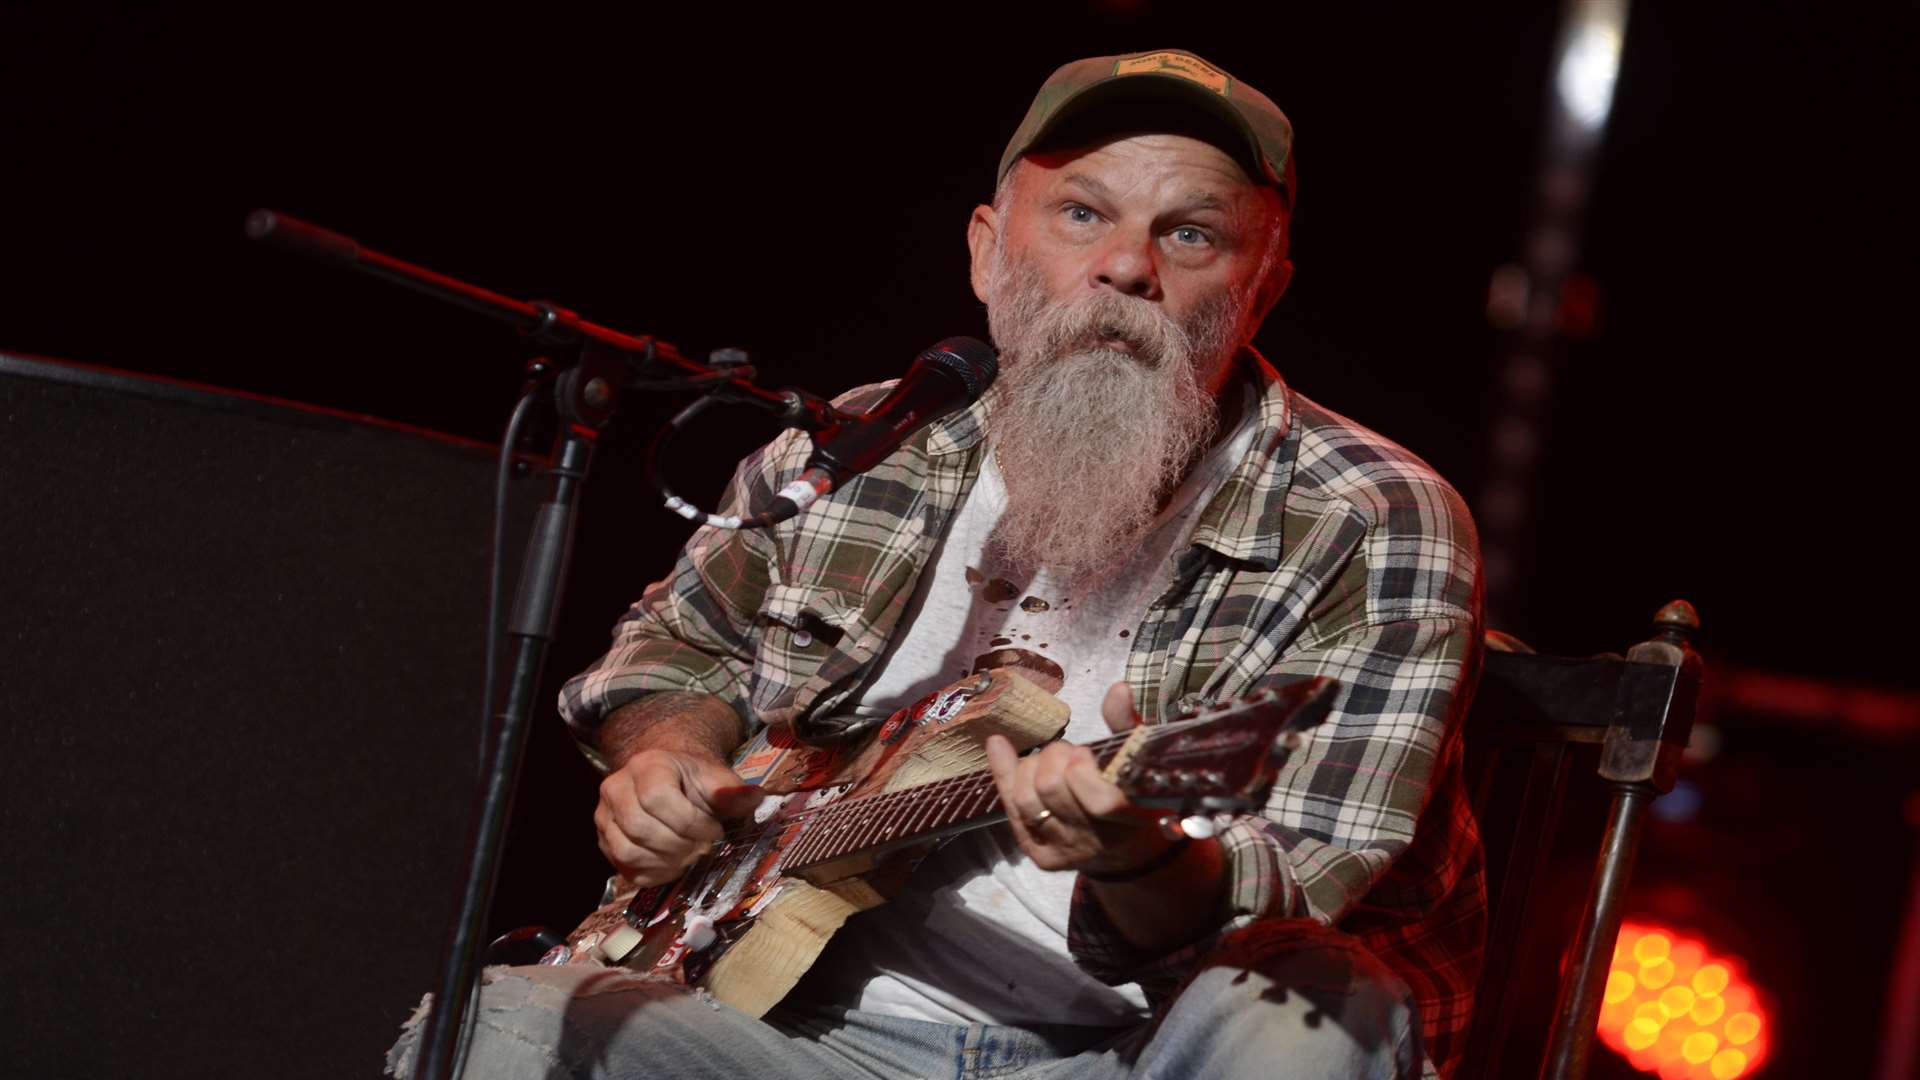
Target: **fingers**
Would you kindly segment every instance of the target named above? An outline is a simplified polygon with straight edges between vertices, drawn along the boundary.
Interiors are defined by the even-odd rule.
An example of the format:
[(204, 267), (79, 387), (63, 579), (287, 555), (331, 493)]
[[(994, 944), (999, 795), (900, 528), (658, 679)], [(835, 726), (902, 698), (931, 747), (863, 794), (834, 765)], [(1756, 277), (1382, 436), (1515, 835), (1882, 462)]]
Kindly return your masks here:
[(1068, 787), (1071, 797), (1090, 820), (1107, 820), (1131, 817), (1134, 808), (1121, 789), (1108, 779), (1089, 754), (1084, 766), (1067, 770), (1063, 777)]
[[(1116, 840), (1133, 832), (1132, 809), (1123, 794), (1104, 777), (1093, 754), (1086, 748), (1057, 742), (1024, 757), (1017, 755), (1010, 744), (996, 735), (987, 741), (988, 764), (1017, 842), (1037, 867), (1048, 870), (1070, 869), (1099, 862)], [(1111, 819), (1126, 819), (1126, 827), (1117, 829)]]
[(669, 753), (642, 753), (603, 780), (594, 817), (599, 846), (611, 863), (644, 884), (657, 884), (675, 876), (725, 834), (724, 826), (713, 811), (716, 804), (728, 810), (745, 801), (732, 787), (745, 786), (730, 770)]
[(748, 816), (764, 798), (758, 788), (746, 782), (731, 769), (715, 761), (694, 761), (689, 764), (683, 757), (680, 762), (686, 765), (682, 781), (685, 792), (705, 816), (723, 821)]
[(1088, 826), (1088, 813), (1077, 796), (1076, 786), (1068, 778), (1076, 772), (1091, 771), (1098, 780), (1098, 769), (1090, 752), (1082, 747), (1056, 743), (1048, 746), (1034, 756), (1031, 772), (1031, 786), (1038, 803), (1032, 817), (1047, 809), (1063, 827), (1084, 829)]
[(1134, 708), (1131, 689), (1125, 681), (1119, 681), (1111, 685), (1103, 698), (1101, 709), (1103, 719), (1113, 733), (1125, 733), (1144, 722)]
[(698, 855), (701, 846), (686, 848), (683, 841), (656, 827), (643, 828), (638, 839), (629, 835), (625, 829), (612, 824), (607, 807), (603, 804), (595, 810), (596, 836), (599, 848), (611, 864), (638, 884), (655, 885), (673, 879)]
[(1004, 804), (1010, 802), (1011, 786), (1019, 761), (1017, 753), (1005, 737), (996, 734), (988, 737), (985, 744), (989, 767)]
[(594, 817), (598, 847), (610, 863), (625, 875), (642, 884), (657, 884), (675, 877), (683, 863), (683, 857), (666, 834), (655, 834), (650, 830), (638, 841), (611, 821), (611, 814), (604, 803), (596, 808)]

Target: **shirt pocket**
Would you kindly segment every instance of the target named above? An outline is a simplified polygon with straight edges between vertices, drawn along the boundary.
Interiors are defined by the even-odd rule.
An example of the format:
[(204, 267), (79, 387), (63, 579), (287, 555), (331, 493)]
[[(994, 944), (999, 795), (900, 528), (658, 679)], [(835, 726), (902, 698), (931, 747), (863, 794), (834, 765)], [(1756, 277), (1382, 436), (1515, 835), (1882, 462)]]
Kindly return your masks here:
[(767, 587), (758, 616), (760, 635), (751, 682), (751, 704), (758, 714), (791, 711), (795, 692), (836, 652), (841, 642), (860, 617), (860, 609), (854, 599), (838, 590), (796, 584), (775, 584)]

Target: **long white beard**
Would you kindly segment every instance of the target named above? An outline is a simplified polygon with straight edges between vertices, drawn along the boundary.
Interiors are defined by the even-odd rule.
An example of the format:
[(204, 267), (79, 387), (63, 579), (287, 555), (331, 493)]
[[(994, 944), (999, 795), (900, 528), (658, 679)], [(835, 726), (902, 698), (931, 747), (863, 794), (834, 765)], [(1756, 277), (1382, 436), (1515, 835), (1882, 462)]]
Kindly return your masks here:
[[(996, 264), (988, 305), (991, 334), (1001, 352), (1001, 374), (989, 393), (988, 435), (1008, 490), (1008, 504), (991, 539), (996, 551), (1024, 571), (1048, 568), (1064, 583), (1087, 584), (1120, 567), (1151, 526), (1159, 508), (1215, 436), (1217, 404), (1198, 372), (1215, 370), (1240, 343), (1237, 337), (1245, 299), (1225, 294), (1178, 325), (1151, 302), (1110, 292), (1091, 292), (1074, 304), (1054, 304), (1032, 266)], [(1099, 344), (1101, 337), (1127, 342), (1134, 354)]]

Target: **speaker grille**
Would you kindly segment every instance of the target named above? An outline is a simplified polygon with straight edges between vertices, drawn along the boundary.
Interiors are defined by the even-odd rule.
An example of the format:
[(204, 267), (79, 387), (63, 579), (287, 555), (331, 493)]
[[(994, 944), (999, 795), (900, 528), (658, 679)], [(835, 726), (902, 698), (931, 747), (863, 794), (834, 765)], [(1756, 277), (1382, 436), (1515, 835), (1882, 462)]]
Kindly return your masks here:
[(492, 462), (491, 449), (261, 399), (41, 360), (0, 356), (0, 611), (0, 710), (4, 710), (0, 945), (7, 1076), (375, 1076), (384, 1047), (434, 974), (463, 856), (478, 730)]

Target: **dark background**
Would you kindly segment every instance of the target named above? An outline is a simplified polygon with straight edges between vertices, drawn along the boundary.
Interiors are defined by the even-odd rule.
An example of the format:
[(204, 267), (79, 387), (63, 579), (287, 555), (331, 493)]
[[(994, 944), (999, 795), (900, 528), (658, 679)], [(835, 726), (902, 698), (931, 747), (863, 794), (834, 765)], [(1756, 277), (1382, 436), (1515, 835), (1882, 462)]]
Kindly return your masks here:
[[(1033, 90), (1055, 65), (1078, 56), (1173, 45), (1193, 49), (1270, 94), (1295, 121), (1300, 178), (1293, 286), (1256, 341), (1296, 388), (1420, 452), (1474, 501), (1485, 474), (1501, 343), (1484, 316), (1489, 272), (1518, 255), (1531, 210), (1555, 4), (1216, 6), (1136, 2), (895, 6), (860, 14), (724, 5), (672, 12), (285, 5), (234, 10), (95, 4), (9, 6), (0, 43), (6, 75), (0, 348), (250, 390), (496, 441), (525, 355), (512, 334), (452, 308), (248, 245), (240, 224), (252, 207), (271, 206), (512, 296), (551, 298), (609, 325), (668, 338), (693, 355), (731, 344), (749, 349), (768, 383), (830, 392), (896, 374), (929, 341), (985, 328), (966, 283), (962, 230)], [(1797, 3), (1636, 4), (1581, 262), (1600, 287), (1597, 329), (1558, 362), (1522, 591), (1507, 627), (1549, 651), (1585, 654), (1637, 641), (1658, 604), (1683, 595), (1702, 611), (1720, 753), (1696, 766), (1700, 811), (1650, 838), (1638, 891), (1643, 906), (1737, 942), (1783, 1002), (1776, 1075), (1867, 1070), (1914, 838), (1901, 819), (1916, 731), (1907, 414), (1914, 27), (1904, 7)], [(686, 527), (653, 507), (634, 468), (641, 439), (668, 403), (633, 402), (600, 456), (550, 683), (591, 661), (614, 617), (664, 568)], [(588, 819), (593, 784), (546, 710), (523, 788), (496, 921), (569, 923), (598, 890)], [(712, 423), (675, 465), (679, 491), (710, 500), (734, 458), (774, 429), (746, 414)]]

